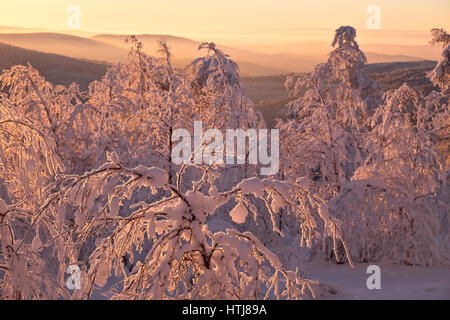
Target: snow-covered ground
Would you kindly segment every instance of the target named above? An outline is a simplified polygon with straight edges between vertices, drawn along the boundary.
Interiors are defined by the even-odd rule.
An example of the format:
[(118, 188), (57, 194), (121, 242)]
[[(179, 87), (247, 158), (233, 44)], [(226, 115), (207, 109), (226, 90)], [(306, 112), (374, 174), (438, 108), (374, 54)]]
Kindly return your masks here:
[(381, 289), (375, 289), (369, 290), (366, 284), (367, 278), (372, 275), (366, 273), (367, 267), (373, 264), (356, 264), (354, 269), (351, 269), (348, 264), (339, 265), (328, 263), (319, 264), (316, 262), (304, 264), (304, 269), (305, 273), (308, 278), (331, 284), (339, 292), (335, 295), (330, 295), (329, 299), (409, 299), (450, 299), (450, 269), (434, 267), (429, 268), (423, 267), (406, 266), (387, 264), (379, 264), (381, 271)]
[[(387, 264), (378, 264), (381, 270), (381, 289), (368, 289), (366, 283), (371, 274), (366, 273), (367, 267), (374, 264), (368, 263), (355, 264), (354, 270), (347, 264), (324, 263), (317, 262), (311, 263), (303, 263), (303, 271), (305, 276), (310, 279), (317, 280), (325, 284), (331, 285), (338, 292), (335, 294), (331, 294), (324, 299), (337, 300), (397, 300), (401, 299), (414, 300), (450, 300), (450, 269), (435, 267), (421, 267)], [(96, 300), (110, 299), (113, 296), (110, 290), (116, 279), (110, 279), (105, 287), (100, 290), (95, 290), (91, 299)]]

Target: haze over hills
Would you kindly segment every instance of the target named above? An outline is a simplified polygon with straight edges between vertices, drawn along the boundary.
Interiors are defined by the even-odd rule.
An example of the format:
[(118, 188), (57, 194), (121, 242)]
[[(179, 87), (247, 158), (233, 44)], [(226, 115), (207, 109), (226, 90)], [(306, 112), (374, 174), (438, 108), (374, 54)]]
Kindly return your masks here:
[[(67, 86), (73, 82), (77, 82), (82, 90), (86, 90), (92, 81), (101, 79), (110, 64), (82, 60), (58, 55), (29, 50), (0, 43), (0, 72), (18, 64), (26, 65), (29, 61), (46, 79), (54, 84), (62, 84)], [(380, 83), (383, 90), (398, 88), (405, 82), (412, 86), (421, 90), (425, 93), (429, 93), (434, 87), (425, 75), (435, 66), (436, 62), (432, 61), (413, 61), (411, 62), (397, 62), (368, 64), (364, 68), (369, 77)], [(242, 76), (242, 86), (257, 107), (261, 111), (268, 126), (274, 127), (276, 118), (283, 117), (282, 109), (291, 99), (284, 87), (286, 75), (255, 77), (248, 77)], [(248, 63), (240, 67), (251, 71), (253, 67), (257, 73), (260, 66)], [(446, 154), (448, 156), (448, 147), (444, 147)]]
[[(8, 43), (15, 46), (0, 45), (0, 70), (8, 68), (15, 64), (25, 64), (29, 61), (34, 66), (50, 81), (67, 85), (73, 81), (78, 82), (84, 91), (90, 82), (101, 78), (109, 63), (127, 61), (129, 44), (125, 42), (127, 35), (101, 34), (84, 37), (66, 34), (45, 32), (1, 33), (5, 30), (12, 30), (5, 27), (0, 27), (0, 42)], [(294, 72), (311, 71), (319, 62), (324, 62), (332, 48), (329, 43), (317, 41), (272, 45), (250, 45), (246, 49), (242, 44), (238, 47), (218, 45), (239, 64), (244, 86), (255, 103), (263, 108), (268, 107), (272, 112), (273, 106), (277, 107), (288, 99), (283, 85), (286, 73)], [(424, 74), (432, 69), (435, 63), (431, 61), (423, 61), (427, 56), (436, 57), (441, 49), (433, 46), (380, 44), (364, 44), (360, 46), (365, 52), (369, 63), (366, 67), (367, 72), (386, 89), (398, 87), (403, 80), (428, 92), (432, 87)], [(144, 34), (137, 36), (144, 46), (144, 51), (153, 56), (158, 56), (158, 40), (167, 39), (172, 52), (175, 67), (184, 67), (194, 59), (206, 53), (198, 50), (199, 42), (187, 38), (169, 35)], [(269, 92), (272, 98), (268, 99), (264, 94)], [(49, 51), (56, 54), (43, 53)], [(95, 61), (106, 61), (101, 63)], [(21, 48), (34, 49), (27, 50)]]
[[(0, 34), (0, 42), (26, 49), (58, 54), (75, 58), (92, 60), (113, 63), (127, 61), (130, 44), (124, 42), (127, 36), (121, 35), (101, 35), (88, 38), (56, 33), (20, 33)], [(158, 56), (158, 40), (163, 39), (167, 39), (174, 58), (174, 65), (177, 67), (183, 67), (196, 58), (206, 53), (198, 51), (199, 42), (183, 38), (163, 35), (139, 35), (138, 39), (143, 42), (144, 49), (149, 55)], [(250, 75), (257, 76), (286, 73), (289, 69), (278, 68), (270, 64), (271, 61), (264, 55), (256, 53), (248, 53), (242, 50), (231, 50), (226, 52), (233, 56), (239, 64), (243, 75)]]
[[(125, 62), (128, 58), (128, 51), (130, 44), (125, 43), (126, 35), (101, 34), (95, 35), (88, 33), (84, 36), (51, 32), (18, 32), (15, 28), (0, 27), (0, 42), (27, 49), (58, 54), (74, 58), (92, 60), (111, 63), (118, 62)], [(242, 44), (237, 47), (217, 45), (222, 49), (238, 63), (243, 76), (264, 76), (282, 74), (293, 72), (309, 72), (319, 63), (326, 61), (328, 53), (333, 49), (329, 43), (316, 41), (297, 43), (288, 43), (276, 45), (250, 45), (246, 47)], [(407, 61), (416, 61), (425, 59), (434, 60), (439, 56), (440, 48), (425, 45), (421, 46), (382, 44), (370, 45), (360, 45), (365, 52), (369, 63), (377, 63)], [(153, 56), (158, 56), (158, 40), (166, 39), (171, 49), (176, 67), (185, 67), (190, 61), (206, 53), (198, 50), (200, 42), (182, 37), (167, 35), (142, 34), (137, 36), (144, 46), (144, 51)], [(25, 31), (29, 29), (20, 29)]]
[[(29, 50), (0, 43), (0, 72), (14, 65), (20, 64), (25, 65), (29, 62), (34, 67), (49, 81), (55, 84), (68, 85), (73, 82), (79, 83), (81, 90), (87, 90), (89, 83), (102, 77), (110, 64), (77, 59), (55, 54), (52, 54)], [(398, 62), (367, 64), (364, 68), (369, 77), (379, 82), (384, 90), (396, 88), (405, 82), (427, 93), (434, 89), (431, 83), (427, 78), (425, 74), (435, 66), (435, 61), (413, 61), (409, 62)], [(287, 92), (284, 88), (285, 75), (257, 77), (247, 77), (242, 73), (242, 85), (252, 100), (262, 110), (269, 125), (274, 123), (274, 118), (289, 99)], [(248, 70), (255, 67), (255, 74), (259, 66), (248, 63), (243, 66)]]
[(15, 27), (9, 26), (0, 26), (0, 33), (24, 33), (43, 32), (48, 32), (48, 30), (47, 29), (35, 28)]
[[(437, 60), (440, 55), (442, 50), (439, 46), (433, 46), (425, 42), (421, 45), (397, 44), (367, 43), (359, 43), (360, 48), (366, 55), (370, 63), (384, 62), (379, 59), (394, 59), (405, 58), (409, 60), (402, 60), (407, 61), (416, 59), (427, 60)], [(282, 43), (274, 45), (268, 45), (252, 44), (252, 51), (263, 52), (267, 54), (288, 53), (300, 54), (304, 56), (313, 57), (319, 56), (324, 57), (333, 49), (331, 45), (332, 37), (329, 42), (321, 41), (310, 41), (300, 42)], [(237, 48), (242, 48), (245, 46), (241, 44)]]
[(23, 33), (19, 34), (15, 33), (5, 34), (0, 34), (0, 42), (11, 45), (27, 49), (40, 51), (42, 52), (59, 54), (75, 58), (88, 59), (93, 60), (113, 62), (121, 62), (126, 60), (128, 51), (122, 48), (88, 38), (71, 35), (56, 33)]
[(96, 63), (63, 56), (61, 55), (45, 53), (12, 46), (0, 43), (0, 72), (6, 69), (10, 69), (14, 65), (26, 65), (29, 63), (38, 70), (41, 75), (54, 84), (61, 84), (67, 86), (74, 82), (79, 84), (81, 90), (87, 90), (89, 83), (95, 80), (99, 80), (105, 73), (109, 65), (100, 63)]
[(7, 26), (0, 26), (0, 34), (3, 33), (14, 33), (18, 34), (23, 33), (57, 33), (66, 34), (84, 37), (89, 37), (95, 35), (99, 33), (87, 31), (81, 30), (71, 30), (67, 29), (63, 30), (58, 30), (42, 28), (29, 28), (25, 27)]
[[(198, 56), (198, 47), (200, 43), (197, 41), (181, 37), (174, 36), (161, 34), (162, 35), (150, 34), (142, 34), (137, 36), (138, 40), (143, 43), (144, 49), (148, 51), (152, 54), (158, 50), (158, 42), (163, 39), (168, 42), (172, 50), (185, 58), (193, 58)], [(129, 44), (124, 41), (127, 39), (128, 35), (101, 34), (90, 37), (90, 39), (101, 41), (108, 44), (123, 48), (128, 50)]]

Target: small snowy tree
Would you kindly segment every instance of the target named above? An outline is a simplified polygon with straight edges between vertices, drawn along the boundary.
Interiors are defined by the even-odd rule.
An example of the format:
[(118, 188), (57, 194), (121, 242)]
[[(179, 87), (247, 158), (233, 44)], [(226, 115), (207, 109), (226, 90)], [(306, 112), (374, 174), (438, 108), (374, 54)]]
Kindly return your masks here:
[(93, 82), (90, 87), (90, 98), (88, 102), (101, 112), (96, 116), (97, 122), (97, 129), (94, 135), (94, 142), (90, 147), (91, 153), (96, 153), (97, 167), (105, 161), (105, 152), (116, 151), (130, 165), (138, 163), (143, 163), (167, 168), (171, 166), (172, 134), (175, 129), (180, 127), (189, 129), (195, 119), (192, 112), (193, 100), (190, 90), (189, 83), (185, 75), (172, 68), (170, 51), (166, 42), (161, 41), (160, 46), (163, 59), (158, 60), (143, 53), (142, 44), (133, 35), (126, 41), (131, 42), (130, 59), (127, 64), (117, 64), (108, 71), (101, 82)]
[(355, 169), (360, 165), (362, 160), (358, 142), (352, 134), (345, 130), (340, 122), (334, 119), (330, 113), (330, 106), (317, 101), (317, 104), (306, 107), (298, 114), (299, 118), (280, 125), (281, 135), (280, 141), (282, 150), (281, 159), (281, 175), (288, 180), (306, 177), (311, 183), (311, 187), (321, 197), (328, 200), (341, 190), (342, 186), (351, 178)]
[(354, 129), (359, 130), (364, 126), (369, 115), (378, 105), (380, 101), (380, 89), (378, 84), (367, 77), (362, 70), (363, 67), (366, 62), (366, 58), (364, 54), (360, 49), (355, 39), (356, 35), (356, 30), (349, 26), (343, 26), (336, 30), (332, 46), (338, 46), (331, 52), (327, 62), (317, 65), (312, 73), (306, 74), (295, 74), (288, 76), (285, 84), (286, 88), (291, 89), (290, 96), (296, 96), (304, 90), (306, 90), (304, 97), (293, 101), (287, 105), (291, 115), (295, 118), (296, 114), (307, 104), (319, 99), (323, 99), (323, 102), (333, 107), (333, 111), (336, 119), (342, 122), (347, 126)]
[[(43, 78), (31, 65), (25, 66), (13, 66), (10, 70), (5, 70), (0, 77), (0, 81), (2, 89), (7, 89), (7, 97), (8, 101), (13, 107), (18, 115), (22, 117), (27, 118), (34, 127), (38, 127), (42, 135), (51, 138), (56, 144), (56, 151), (61, 158), (64, 158), (65, 165), (75, 169), (76, 164), (80, 162), (80, 156), (88, 145), (89, 130), (90, 118), (86, 117), (82, 119), (76, 117), (81, 108), (81, 101), (84, 97), (80, 91), (78, 85), (74, 83), (67, 87), (60, 85), (54, 85)], [(71, 141), (75, 139), (77, 143)]]
[(434, 45), (437, 44), (441, 45), (444, 49), (450, 42), (450, 34), (448, 34), (445, 30), (441, 28), (442, 29), (437, 28), (433, 28), (432, 30), (431, 28), (432, 39), (430, 40), (430, 44)]
[(0, 184), (5, 184), (0, 197), (0, 297), (7, 299), (53, 299), (61, 297), (68, 298), (68, 294), (58, 281), (57, 272), (48, 267), (49, 263), (53, 262), (57, 268), (64, 262), (53, 259), (46, 248), (46, 242), (58, 235), (55, 229), (56, 220), (54, 216), (43, 214), (47, 194), (46, 189), (47, 185), (53, 181), (63, 165), (56, 151), (56, 144), (54, 138), (48, 134), (47, 122), (42, 123), (28, 117), (27, 112), (17, 107), (5, 98), (1, 98), (0, 105)]
[(429, 42), (432, 44), (439, 44), (443, 46), (443, 51), (439, 60), (437, 64), (433, 70), (428, 74), (428, 76), (434, 85), (439, 87), (444, 95), (448, 97), (450, 94), (450, 62), (449, 64), (450, 56), (450, 35), (443, 29), (435, 29), (437, 28), (431, 30), (432, 34), (432, 40)]
[(195, 60), (187, 67), (187, 71), (191, 79), (191, 85), (192, 91), (196, 100), (195, 107), (195, 111), (199, 116), (200, 119), (212, 127), (221, 129), (223, 128), (232, 129), (236, 128), (243, 129), (260, 127), (263, 120), (261, 114), (254, 106), (251, 100), (244, 92), (240, 85), (239, 66), (233, 61), (213, 43), (204, 42), (199, 46), (199, 50), (203, 49), (207, 50), (207, 55)]
[[(80, 245), (90, 237), (96, 237), (96, 247), (86, 263), (81, 289), (75, 293), (75, 298), (89, 298), (96, 286), (103, 287), (111, 277), (120, 280), (115, 298), (124, 299), (240, 299), (287, 298), (292, 299), (325, 294), (326, 288), (317, 282), (303, 278), (296, 272), (285, 270), (276, 255), (271, 252), (251, 233), (229, 229), (211, 233), (206, 222), (209, 216), (214, 215), (217, 209), (233, 198), (239, 202), (230, 213), (234, 221), (241, 223), (249, 213), (259, 214), (248, 199), (248, 194), (263, 199), (273, 216), (273, 208), (288, 206), (301, 218), (306, 242), (317, 236), (316, 218), (324, 218), (331, 234), (337, 239), (342, 239), (339, 222), (325, 215), (313, 217), (308, 203), (310, 194), (299, 186), (271, 180), (249, 179), (242, 182), (229, 191), (219, 193), (214, 184), (214, 175), (210, 176), (205, 168), (199, 167), (203, 172), (201, 179), (194, 182), (193, 188), (183, 193), (181, 186), (185, 167), (179, 171), (176, 186), (170, 183), (166, 172), (158, 168), (139, 166), (131, 169), (122, 165), (115, 154), (109, 154), (107, 162), (99, 168), (80, 176), (72, 176), (60, 183), (62, 188), (54, 197), (56, 206), (73, 206), (75, 210), (75, 237), (68, 238), (69, 243), (68, 258), (71, 263), (77, 263)], [(159, 195), (158, 201), (130, 203), (133, 193), (140, 189)], [(124, 255), (134, 265), (127, 270), (122, 263)], [(206, 193), (199, 190), (209, 185), (209, 189)], [(300, 200), (300, 207), (295, 203)]]
[(436, 146), (433, 133), (441, 129), (436, 126), (435, 118), (448, 117), (448, 107), (424, 102), (415, 90), (405, 84), (400, 88), (386, 94), (386, 103), (377, 110), (372, 119), (372, 133), (367, 138), (369, 154), (362, 166), (357, 169), (352, 179), (330, 203), (330, 212), (343, 222), (344, 237), (347, 241), (354, 259), (361, 262), (386, 261), (405, 264), (430, 265), (446, 261), (448, 253), (446, 230), (441, 229), (446, 226), (441, 223), (449, 206), (441, 202), (437, 196), (445, 181), (445, 166)]

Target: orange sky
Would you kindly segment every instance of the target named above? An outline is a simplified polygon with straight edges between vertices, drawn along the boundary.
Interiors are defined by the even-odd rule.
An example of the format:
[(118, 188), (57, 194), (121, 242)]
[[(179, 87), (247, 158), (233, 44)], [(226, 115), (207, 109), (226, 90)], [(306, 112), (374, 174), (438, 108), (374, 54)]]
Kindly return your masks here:
[[(307, 40), (330, 40), (330, 32), (341, 25), (351, 25), (357, 28), (360, 40), (371, 42), (401, 42), (422, 43), (429, 35), (429, 29), (436, 27), (450, 28), (450, 1), (444, 0), (266, 0), (126, 0), (0, 0), (0, 25), (64, 30), (68, 16), (65, 9), (70, 5), (75, 4), (81, 8), (81, 29), (87, 31), (117, 33), (158, 33), (185, 36), (199, 40), (210, 37), (216, 40), (244, 42), (271, 43)], [(366, 11), (367, 7), (375, 4), (381, 9), (381, 30), (367, 30), (366, 22), (369, 16)], [(417, 31), (413, 33), (396, 33), (391, 30)]]

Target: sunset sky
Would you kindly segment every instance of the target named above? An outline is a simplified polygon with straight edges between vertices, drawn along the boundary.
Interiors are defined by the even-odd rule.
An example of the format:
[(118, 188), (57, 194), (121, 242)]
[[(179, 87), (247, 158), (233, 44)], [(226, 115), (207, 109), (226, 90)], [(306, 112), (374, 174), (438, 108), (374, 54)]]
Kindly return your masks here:
[[(127, 0), (0, 0), (0, 25), (7, 26), (64, 30), (68, 16), (66, 10), (69, 5), (78, 5), (81, 9), (81, 28), (84, 31), (116, 33), (153, 33), (186, 36), (196, 39), (211, 37), (219, 39), (233, 39), (237, 41), (269, 42), (288, 41), (301, 38), (305, 40), (316, 40), (329, 39), (329, 30), (333, 30), (342, 25), (352, 25), (370, 38), (382, 40), (389, 38), (395, 42), (395, 31), (413, 31), (411, 38), (429, 37), (429, 30), (433, 27), (442, 27), (450, 30), (450, 1), (446, 0), (281, 0), (171, 0), (160, 1)], [(381, 30), (367, 30), (366, 22), (369, 16), (366, 10), (370, 5), (378, 5), (381, 10)], [(404, 32), (400, 38), (405, 39)]]

